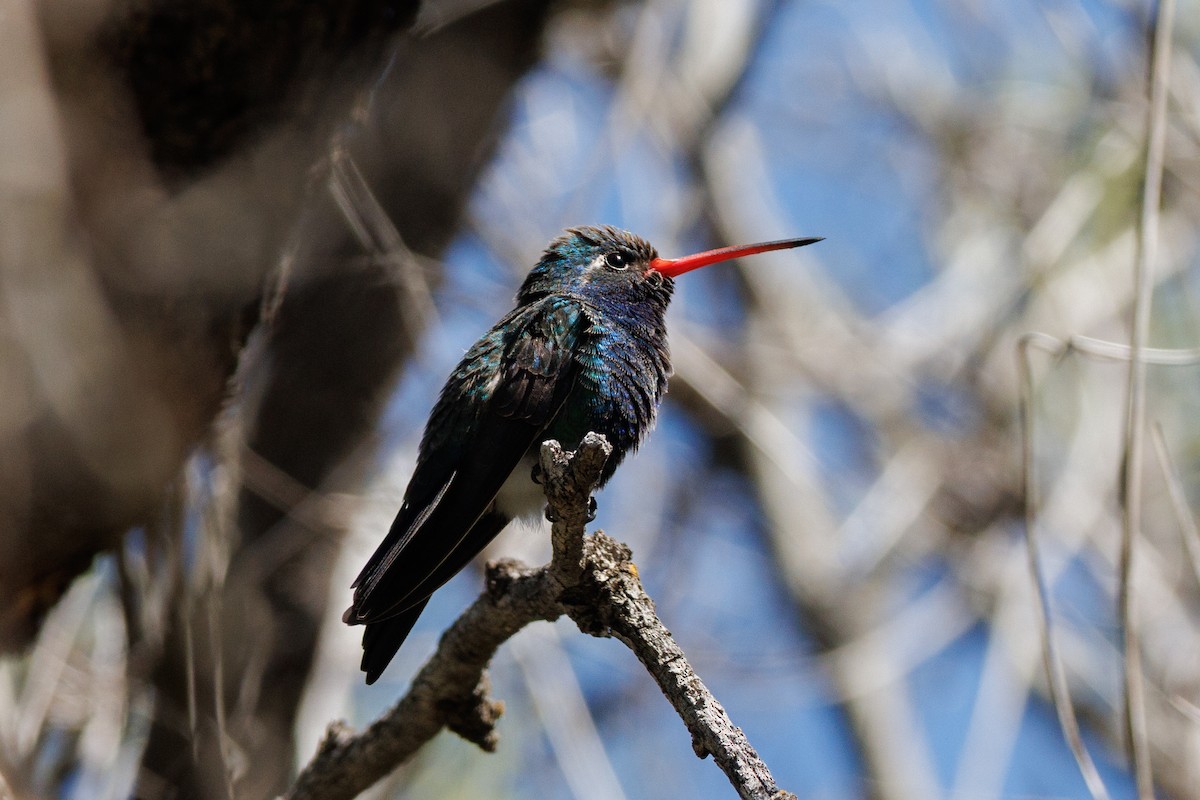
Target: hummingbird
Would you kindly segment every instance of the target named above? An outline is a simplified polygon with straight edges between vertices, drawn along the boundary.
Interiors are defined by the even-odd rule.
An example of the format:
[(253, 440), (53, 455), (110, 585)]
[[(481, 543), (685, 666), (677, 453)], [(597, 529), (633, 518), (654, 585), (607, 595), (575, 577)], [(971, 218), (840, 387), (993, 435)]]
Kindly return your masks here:
[(606, 483), (625, 456), (636, 448), (652, 427), (671, 372), (664, 317), (678, 276), (707, 265), (753, 254), (813, 244), (821, 238), (796, 238), (711, 250), (673, 259), (663, 259), (645, 239), (618, 228), (583, 226), (569, 229), (550, 243), (521, 286), (514, 308), (471, 346), (448, 378), (428, 418), (411, 480), (390, 530), (353, 583), (353, 602), (342, 618), (349, 625), (365, 625), (361, 668), (369, 685), (376, 681), (399, 649), (434, 592), (470, 562), (514, 518), (535, 515), (545, 501), (538, 487), (536, 471), (541, 443), (552, 438), (573, 450), (590, 430), (604, 435), (613, 448), (598, 485)]

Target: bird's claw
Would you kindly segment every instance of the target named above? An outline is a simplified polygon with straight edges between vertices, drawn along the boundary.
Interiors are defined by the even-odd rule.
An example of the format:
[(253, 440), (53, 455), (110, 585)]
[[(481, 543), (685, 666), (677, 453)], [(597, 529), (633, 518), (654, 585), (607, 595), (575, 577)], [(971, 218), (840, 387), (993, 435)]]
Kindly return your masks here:
[(554, 523), (560, 520), (558, 515), (551, 506), (547, 505), (545, 509), (544, 515), (547, 521)]

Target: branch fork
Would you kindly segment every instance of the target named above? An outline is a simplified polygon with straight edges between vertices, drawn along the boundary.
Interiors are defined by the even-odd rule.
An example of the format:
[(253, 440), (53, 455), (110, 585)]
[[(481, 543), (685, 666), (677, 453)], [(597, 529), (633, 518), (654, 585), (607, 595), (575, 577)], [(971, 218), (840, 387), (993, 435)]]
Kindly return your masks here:
[(602, 434), (588, 433), (574, 452), (565, 452), (556, 440), (543, 443), (540, 455), (540, 479), (548, 501), (547, 517), (552, 520), (552, 560), (536, 569), (509, 559), (488, 564), (485, 591), (442, 636), (436, 652), (417, 674), (408, 692), (394, 707), (360, 734), (353, 735), (343, 722), (335, 722), (286, 797), (293, 800), (353, 798), (402, 763), (445, 727), (491, 753), (499, 743), (495, 725), (504, 707), (490, 698), (486, 667), (501, 644), (530, 622), (569, 616), (585, 634), (619, 639), (634, 652), (679, 714), (692, 737), (693, 748), (700, 758), (711, 755), (744, 800), (795, 800), (795, 796), (778, 788), (761, 758), (693, 670), (682, 651), (655, 613), (653, 602), (643, 588), (629, 548), (601, 532), (585, 535), (595, 509), (591, 495), (613, 450)]

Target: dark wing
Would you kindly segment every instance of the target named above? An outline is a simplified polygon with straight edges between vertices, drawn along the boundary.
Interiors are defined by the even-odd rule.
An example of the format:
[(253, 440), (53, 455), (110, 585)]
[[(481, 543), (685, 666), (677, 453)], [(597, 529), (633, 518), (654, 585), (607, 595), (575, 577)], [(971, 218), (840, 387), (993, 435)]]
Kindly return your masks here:
[[(547, 298), (536, 304), (515, 309), (471, 349), (445, 387), (428, 424), (417, 466), (403, 505), (388, 534), (356, 580), (354, 602), (344, 618), (349, 623), (374, 623), (402, 613), (419, 603), (474, 557), (500, 529), (492, 525), (477, 526), (499, 489), (560, 408), (574, 380), (573, 350), (588, 321), (578, 306), (563, 299)], [(476, 527), (488, 535), (471, 535)]]
[[(367, 685), (375, 682), (396, 654), (427, 604), (430, 596), (427, 592), (424, 597), (393, 616), (366, 625), (363, 640), (363, 652), (360, 669), (366, 674)], [(498, 534), (508, 522), (507, 518), (493, 511), (486, 514), (475, 523), (459, 545), (423, 583), (431, 587), (430, 593), (443, 584), (459, 571)], [(422, 593), (422, 587), (414, 587), (410, 595), (416, 596)]]

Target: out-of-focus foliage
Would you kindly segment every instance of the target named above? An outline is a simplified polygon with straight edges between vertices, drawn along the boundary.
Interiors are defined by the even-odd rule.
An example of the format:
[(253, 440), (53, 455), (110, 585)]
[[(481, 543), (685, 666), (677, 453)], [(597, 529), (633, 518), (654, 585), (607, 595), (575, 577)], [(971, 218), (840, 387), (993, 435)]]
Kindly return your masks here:
[[(470, 570), (437, 595), (393, 667), (374, 688), (358, 686), (356, 634), (337, 623), (349, 582), (397, 508), (426, 412), (448, 369), (479, 332), (506, 310), (522, 274), (559, 228), (578, 223), (616, 223), (649, 238), (665, 256), (716, 244), (800, 235), (827, 236), (820, 245), (682, 277), (669, 321), (676, 374), (656, 432), (599, 498), (598, 525), (630, 544), (662, 617), (783, 786), (805, 798), (1087, 797), (1046, 693), (1040, 625), (1025, 548), (1017, 341), (1030, 332), (1128, 342), (1146, 110), (1147, 7), (1121, 2), (754, 2), (651, 0), (609, 8), (575, 5), (553, 17), (541, 63), (518, 85), (497, 153), (475, 187), (465, 225), (444, 256), (445, 274), (414, 359), (383, 415), (384, 451), (333, 576), (324, 636), (298, 727), (297, 758), (306, 758), (331, 718), (365, 724), (400, 693), (445, 626), (481, 588)], [(725, 779), (694, 756), (683, 729), (627, 652), (558, 624), (523, 631), (492, 665), (494, 693), (507, 702), (499, 753), (488, 757), (446, 735), (378, 790), (378, 797), (727, 797)], [(1113, 797), (1133, 797), (1121, 733), (1121, 639), (1115, 612), (1126, 363), (1073, 350), (1057, 358), (1033, 353), (1032, 411), (1039, 539), (1057, 639), (1087, 742)], [(1200, 496), (1199, 366), (1151, 366), (1149, 416), (1165, 447), (1147, 449), (1145, 515), (1134, 576), (1148, 689), (1148, 727), (1155, 778), (1166, 795), (1187, 798), (1199, 784), (1200, 676), (1195, 508)], [(128, 659), (112, 567), (103, 563), (72, 588), (26, 660), (3, 667), (4, 748), (29, 769), (75, 771), (32, 779), (82, 797), (127, 784), (143, 740), (151, 695), (122, 681)], [(1196, 2), (1181, 3), (1170, 80), (1165, 191), (1150, 346), (1194, 348), (1197, 338), (1200, 57)], [(515, 525), (489, 553), (544, 559), (546, 536)], [(224, 473), (195, 461), (187, 493), (199, 518)], [(369, 139), (406, 118), (378, 114), (354, 134)]]

